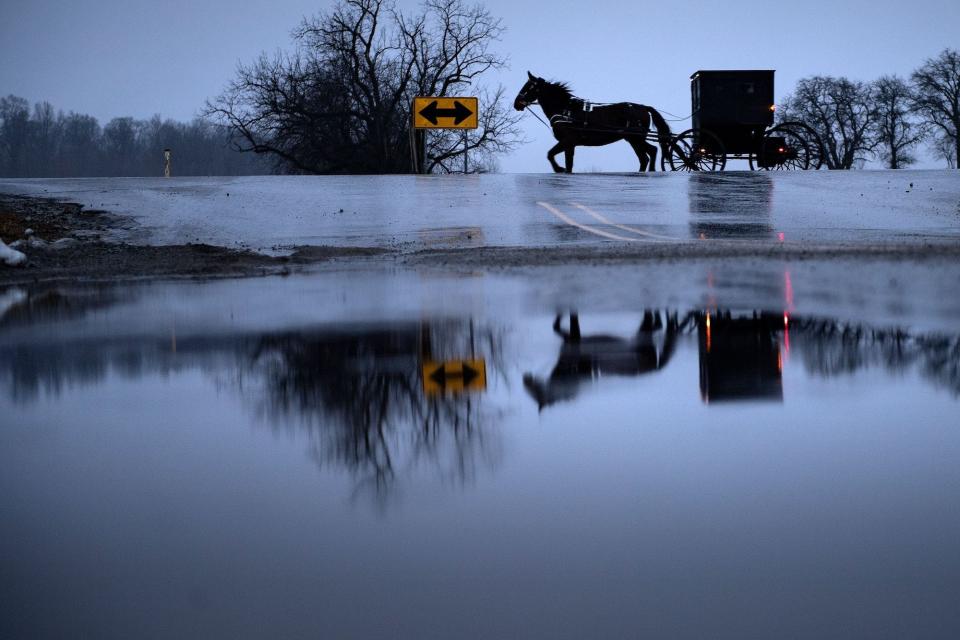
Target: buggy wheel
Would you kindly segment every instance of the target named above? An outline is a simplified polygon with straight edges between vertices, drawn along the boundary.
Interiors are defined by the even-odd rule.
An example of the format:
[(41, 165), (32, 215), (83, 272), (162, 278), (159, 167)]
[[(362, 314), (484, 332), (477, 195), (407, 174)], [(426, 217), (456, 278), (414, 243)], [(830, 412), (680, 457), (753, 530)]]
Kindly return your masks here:
[[(800, 122), (784, 122), (765, 132), (757, 154), (750, 155), (750, 169), (806, 169), (817, 170), (822, 166), (824, 155), (823, 145), (817, 133), (809, 126)], [(784, 150), (780, 151), (780, 141), (784, 143)]]
[(813, 128), (806, 124), (801, 122), (792, 121), (783, 123), (779, 126), (784, 126), (790, 128), (803, 137), (810, 151), (811, 159), (809, 169), (814, 170), (820, 169), (824, 162), (825, 154), (822, 141)]
[(804, 170), (816, 165), (817, 160), (804, 136), (795, 126), (785, 124), (773, 127), (765, 132), (760, 142), (758, 152), (750, 156), (750, 163), (751, 169), (775, 170)]
[(726, 160), (726, 152), (722, 141), (714, 134), (708, 130), (702, 129), (689, 129), (674, 137), (669, 147), (669, 156), (664, 164), (668, 163), (673, 171), (718, 171), (723, 170)]

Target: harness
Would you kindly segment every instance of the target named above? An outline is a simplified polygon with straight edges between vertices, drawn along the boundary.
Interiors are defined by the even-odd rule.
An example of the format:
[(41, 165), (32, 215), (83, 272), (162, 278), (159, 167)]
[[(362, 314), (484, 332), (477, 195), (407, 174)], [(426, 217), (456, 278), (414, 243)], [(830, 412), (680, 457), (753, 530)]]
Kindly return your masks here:
[[(578, 124), (573, 109), (569, 108), (551, 117), (549, 123), (541, 118), (531, 107), (540, 103), (536, 100), (525, 104), (524, 108), (546, 127), (552, 131), (556, 127), (568, 127)], [(584, 117), (577, 130), (587, 132), (610, 133), (624, 133), (629, 130), (629, 126), (625, 128), (591, 128), (587, 126), (586, 117)], [(592, 112), (595, 106), (608, 106), (615, 103), (596, 103), (577, 98), (573, 98), (570, 103), (583, 105), (581, 111), (584, 115)], [(680, 117), (660, 109), (661, 113), (674, 117), (664, 119), (672, 122), (689, 120), (691, 116)], [(646, 136), (649, 141), (659, 141), (659, 136), (654, 126), (652, 131)]]
[[(582, 132), (621, 134), (628, 134), (631, 129), (631, 122), (622, 127), (604, 127), (590, 126), (587, 117), (597, 107), (608, 106), (615, 103), (597, 103), (574, 97), (567, 108), (549, 118), (549, 123), (545, 121), (534, 111), (530, 107), (539, 104), (539, 101), (529, 102), (523, 107), (546, 127), (554, 133), (557, 129), (572, 128)], [(648, 138), (652, 140), (658, 139), (653, 135), (648, 133)]]

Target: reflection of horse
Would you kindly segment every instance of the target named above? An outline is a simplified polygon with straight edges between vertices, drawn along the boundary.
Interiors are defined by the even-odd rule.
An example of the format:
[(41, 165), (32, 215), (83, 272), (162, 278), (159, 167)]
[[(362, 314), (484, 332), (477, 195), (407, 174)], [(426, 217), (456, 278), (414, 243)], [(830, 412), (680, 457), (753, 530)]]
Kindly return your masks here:
[[(537, 402), (540, 409), (558, 401), (572, 399), (577, 395), (581, 382), (601, 374), (608, 375), (634, 376), (659, 370), (668, 363), (674, 351), (679, 325), (676, 314), (666, 314), (665, 326), (660, 313), (647, 311), (637, 332), (632, 338), (603, 335), (582, 336), (577, 313), (570, 313), (570, 328), (565, 332), (561, 327), (561, 316), (557, 315), (552, 328), (563, 340), (557, 363), (547, 379), (538, 379), (529, 373), (524, 376), (524, 384), (528, 392)], [(664, 334), (663, 345), (658, 350), (656, 336), (662, 330)]]
[[(654, 171), (657, 149), (646, 141), (651, 119), (657, 130), (657, 138), (665, 157), (672, 137), (668, 124), (656, 110), (646, 105), (624, 102), (596, 106), (575, 97), (566, 84), (548, 81), (528, 73), (529, 78), (515, 99), (514, 108), (519, 111), (538, 102), (549, 120), (558, 143), (548, 151), (547, 157), (556, 173), (572, 173), (575, 146), (602, 146), (621, 140), (627, 141), (635, 151), (640, 162), (640, 171)], [(565, 153), (565, 168), (561, 168), (553, 158), (561, 151)]]

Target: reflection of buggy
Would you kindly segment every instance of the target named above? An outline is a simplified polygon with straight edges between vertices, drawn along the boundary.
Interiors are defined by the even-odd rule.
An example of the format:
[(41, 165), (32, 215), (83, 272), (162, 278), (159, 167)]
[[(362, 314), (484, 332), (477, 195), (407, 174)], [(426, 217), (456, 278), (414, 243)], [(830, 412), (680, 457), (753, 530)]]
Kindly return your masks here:
[(774, 126), (774, 70), (705, 71), (701, 70), (691, 75), (692, 128), (682, 132), (672, 138), (668, 151), (661, 159), (662, 168), (685, 171), (718, 171), (724, 168), (728, 158), (747, 159), (752, 169), (818, 169), (822, 163), (823, 152), (821, 140), (808, 125), (798, 122), (785, 122)]
[(783, 317), (773, 314), (761, 313), (746, 317), (735, 317), (728, 312), (694, 314), (698, 332), (701, 395), (705, 403), (726, 400), (762, 399), (779, 401), (783, 400), (782, 377), (782, 358), (777, 334), (784, 329)]

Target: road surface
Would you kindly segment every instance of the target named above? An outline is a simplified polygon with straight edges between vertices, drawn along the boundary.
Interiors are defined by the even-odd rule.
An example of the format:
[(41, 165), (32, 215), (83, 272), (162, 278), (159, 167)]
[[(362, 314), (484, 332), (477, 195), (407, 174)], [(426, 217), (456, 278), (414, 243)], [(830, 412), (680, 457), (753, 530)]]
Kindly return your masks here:
[(817, 245), (960, 240), (960, 182), (955, 171), (882, 171), (836, 172), (819, 171), (700, 174), (406, 176), (326, 176), (142, 179), (0, 180), (0, 191), (60, 198), (132, 216), (141, 227), (118, 237), (127, 241), (164, 244), (196, 242), (278, 251), (302, 244), (394, 247), (405, 250), (445, 246), (546, 247), (573, 245), (624, 245), (743, 239), (759, 244), (783, 241)]

